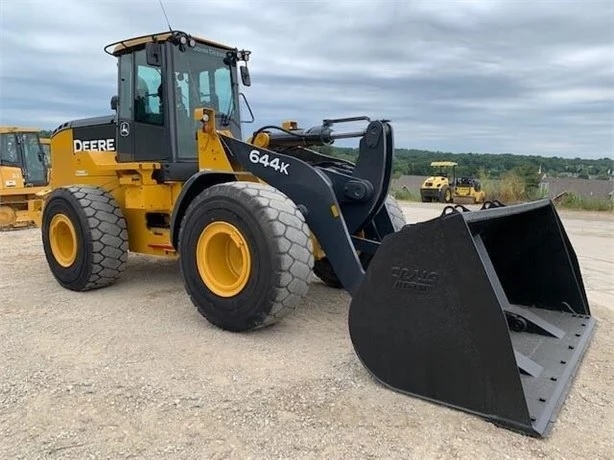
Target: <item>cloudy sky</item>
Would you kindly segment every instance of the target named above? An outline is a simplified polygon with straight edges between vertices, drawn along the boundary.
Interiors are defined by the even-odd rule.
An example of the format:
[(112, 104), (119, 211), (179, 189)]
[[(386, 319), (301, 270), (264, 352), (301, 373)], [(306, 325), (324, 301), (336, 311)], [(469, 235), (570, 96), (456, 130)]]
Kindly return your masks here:
[[(550, 156), (596, 158), (614, 155), (614, 1), (526, 0), (443, 1), (375, 0), (286, 1), (228, 0), (187, 1), (167, 0), (163, 2), (173, 28), (252, 50), (250, 65), (252, 85), (244, 91), (256, 116), (256, 124), (244, 125), (246, 135), (261, 125), (295, 119), (305, 127), (319, 124), (323, 118), (363, 115), (391, 119), (395, 130), (395, 146), (459, 152), (504, 152)], [(110, 113), (109, 100), (116, 91), (115, 61), (101, 50), (108, 42), (167, 29), (158, 0), (122, 1), (99, 1), (1, 0), (0, 11), (0, 124), (28, 124), (51, 130), (66, 120)]]

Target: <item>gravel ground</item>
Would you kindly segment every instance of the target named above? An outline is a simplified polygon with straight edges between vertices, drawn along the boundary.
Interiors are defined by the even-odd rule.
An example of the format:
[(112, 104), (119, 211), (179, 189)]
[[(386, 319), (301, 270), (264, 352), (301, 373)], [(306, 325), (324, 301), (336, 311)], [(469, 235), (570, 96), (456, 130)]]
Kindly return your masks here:
[[(493, 426), (480, 418), (393, 392), (375, 383), (357, 360), (350, 342), (346, 324), (349, 296), (342, 291), (329, 289), (314, 278), (309, 294), (296, 313), (274, 327), (249, 334), (228, 334), (209, 325), (196, 311), (185, 295), (176, 263), (131, 254), (128, 270), (115, 286), (90, 293), (73, 293), (60, 288), (47, 269), (38, 229), (0, 233), (0, 459), (73, 458), (193, 458), (197, 459), (248, 458), (507, 458), (610, 459), (614, 451), (613, 366), (614, 320), (614, 219), (610, 216), (568, 212), (560, 214), (579, 256), (591, 306), (598, 323), (596, 335), (549, 439), (533, 439)], [(408, 204), (403, 206), (410, 223), (439, 215), (441, 204)]]

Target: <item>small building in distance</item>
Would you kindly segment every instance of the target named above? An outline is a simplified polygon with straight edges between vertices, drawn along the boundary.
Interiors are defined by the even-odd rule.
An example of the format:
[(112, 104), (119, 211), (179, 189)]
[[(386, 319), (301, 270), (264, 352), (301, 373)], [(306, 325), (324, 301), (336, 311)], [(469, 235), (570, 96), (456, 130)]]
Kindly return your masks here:
[(587, 179), (574, 177), (542, 177), (540, 188), (549, 198), (553, 198), (564, 192), (571, 192), (579, 196), (586, 198), (608, 198), (614, 200), (614, 181), (610, 180)]

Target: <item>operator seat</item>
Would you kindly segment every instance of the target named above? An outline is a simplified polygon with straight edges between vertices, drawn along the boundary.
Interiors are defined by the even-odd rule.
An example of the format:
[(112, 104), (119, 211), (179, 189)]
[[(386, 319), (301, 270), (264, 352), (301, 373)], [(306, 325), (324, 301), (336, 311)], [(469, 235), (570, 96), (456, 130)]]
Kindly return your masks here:
[(135, 121), (146, 122), (150, 111), (149, 106), (148, 100), (149, 88), (146, 81), (142, 78), (138, 76), (137, 87), (135, 97), (134, 106), (135, 116)]

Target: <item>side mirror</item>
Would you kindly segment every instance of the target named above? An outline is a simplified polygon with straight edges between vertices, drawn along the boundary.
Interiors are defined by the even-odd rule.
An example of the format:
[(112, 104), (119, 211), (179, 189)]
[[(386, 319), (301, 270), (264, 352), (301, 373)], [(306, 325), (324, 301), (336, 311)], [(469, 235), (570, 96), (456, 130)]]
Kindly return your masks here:
[(248, 66), (241, 66), (240, 69), (241, 78), (243, 85), (248, 87), (251, 85), (251, 81), (249, 71), (247, 67)]
[(116, 111), (118, 106), (118, 97), (117, 95), (113, 95), (110, 101), (110, 106), (113, 111)]
[(161, 44), (157, 43), (150, 42), (146, 44), (146, 61), (148, 65), (155, 66), (161, 66)]

